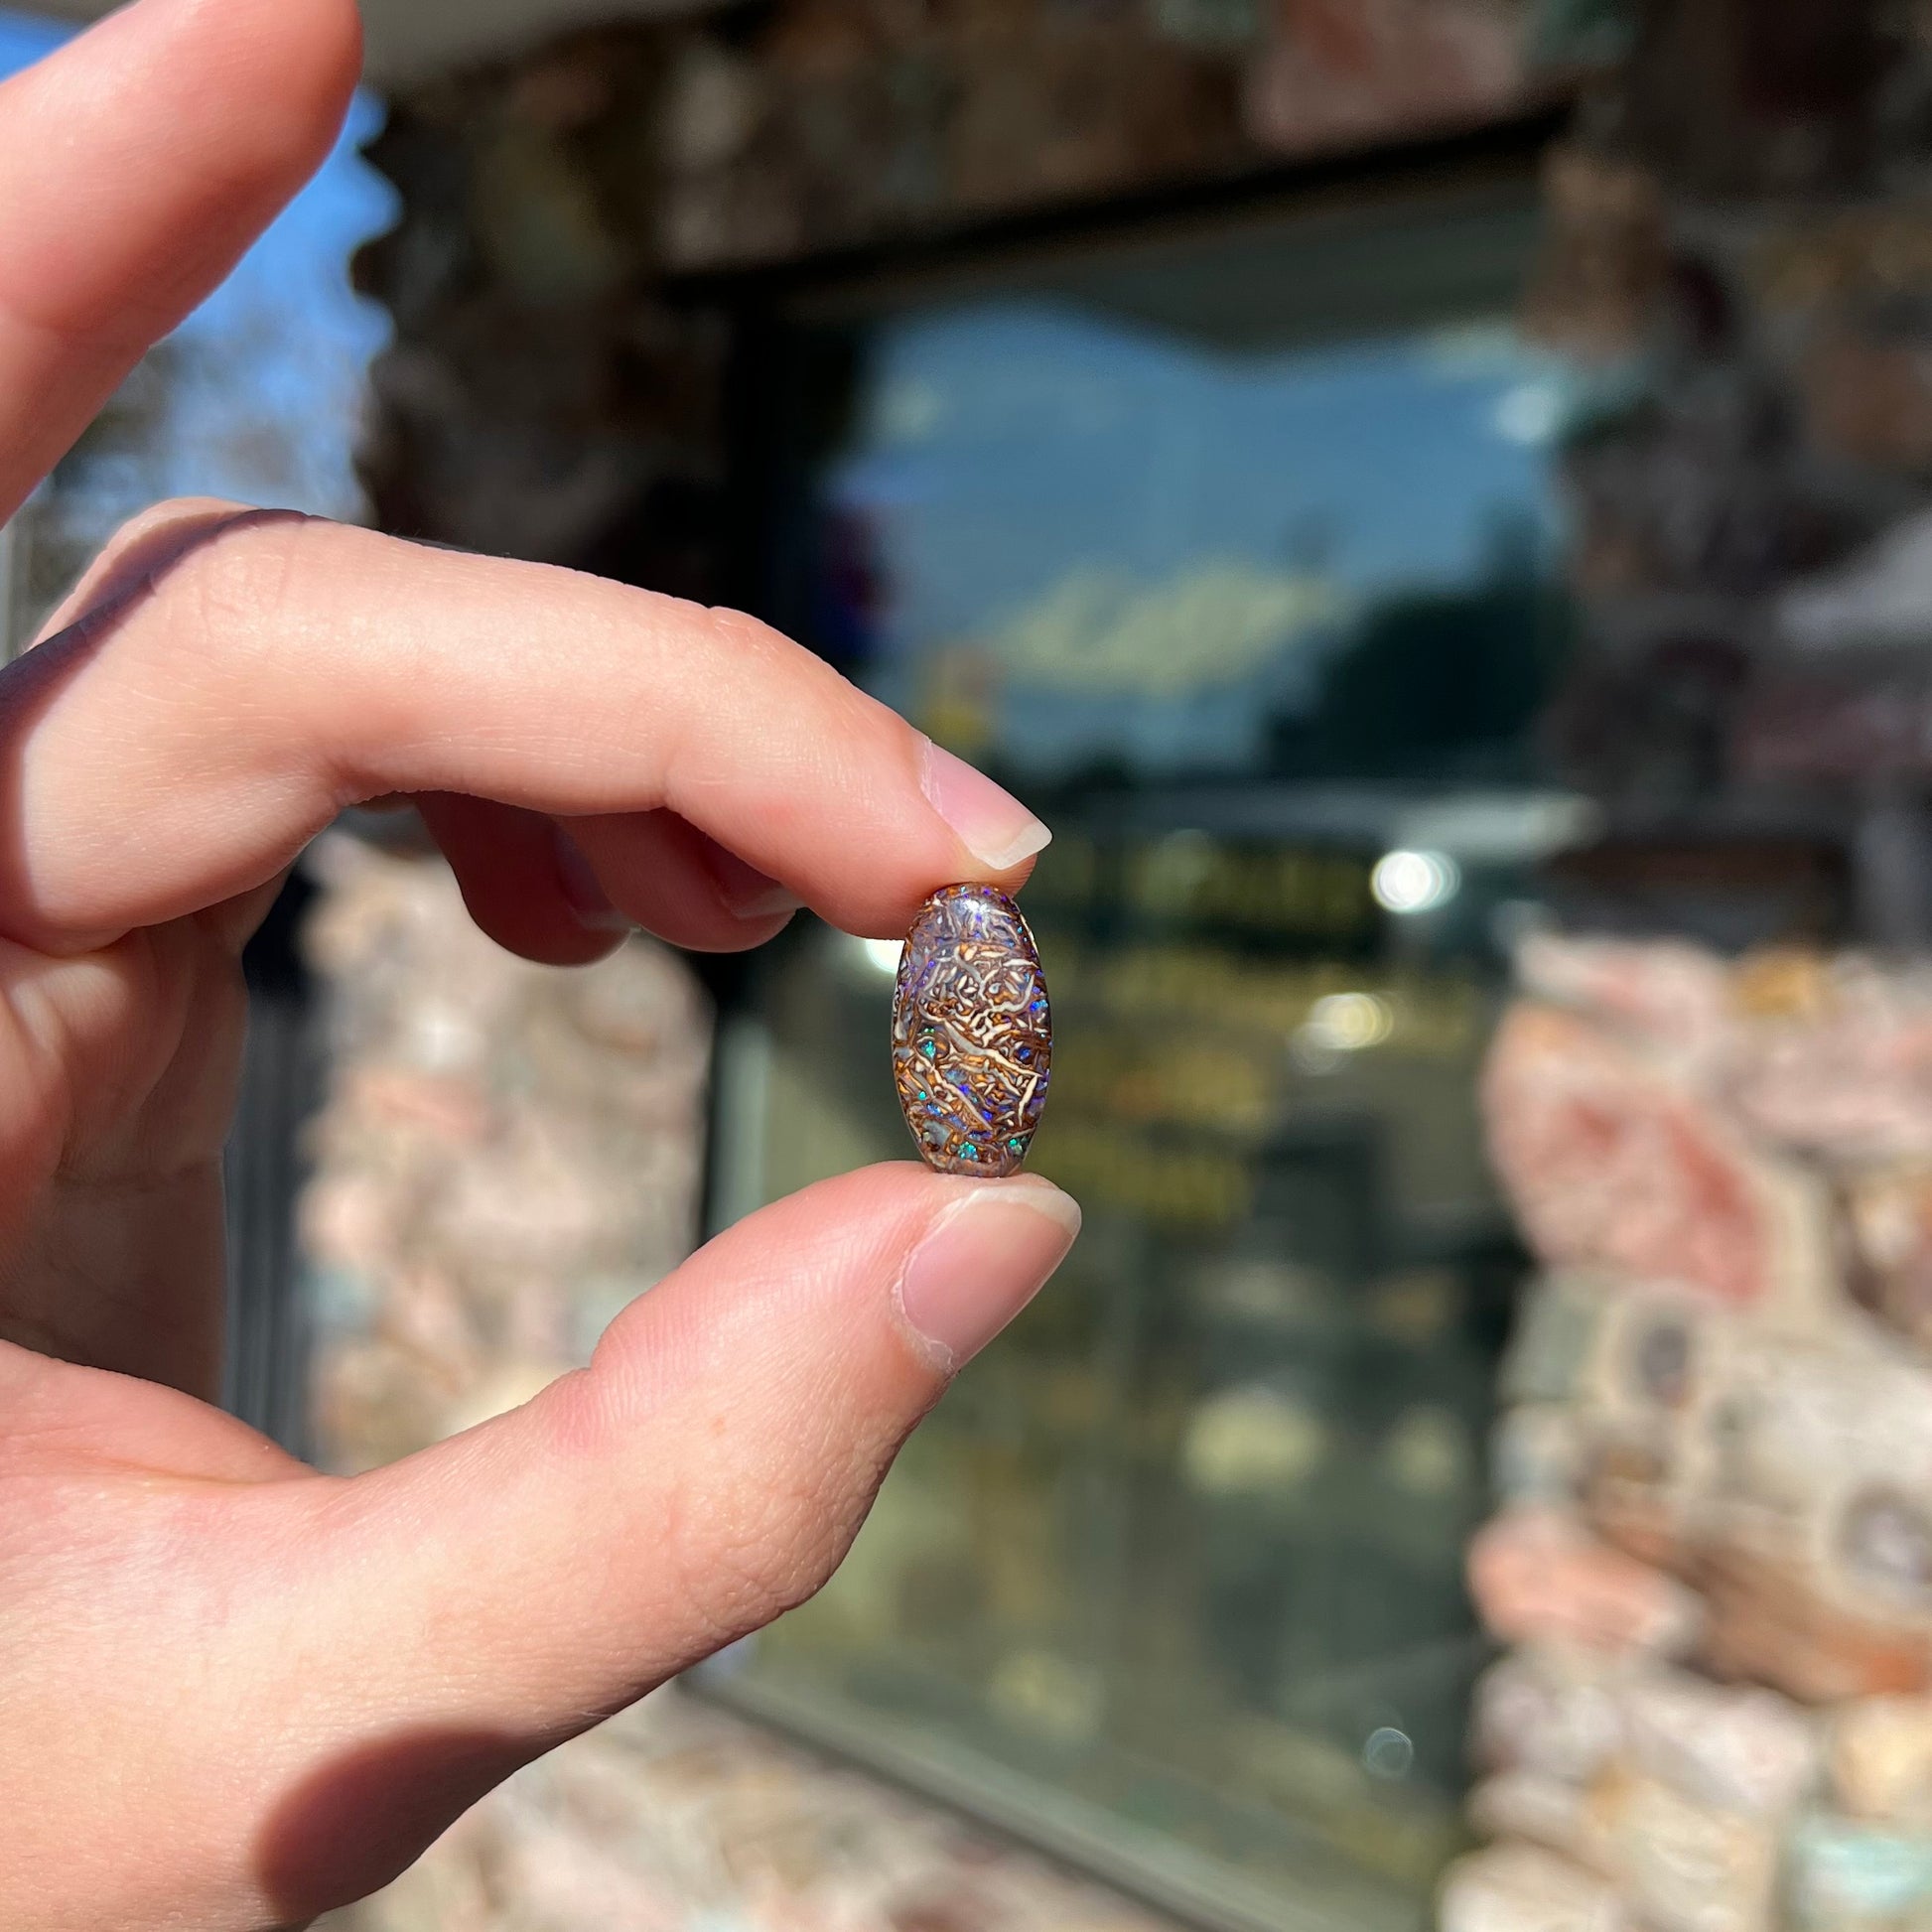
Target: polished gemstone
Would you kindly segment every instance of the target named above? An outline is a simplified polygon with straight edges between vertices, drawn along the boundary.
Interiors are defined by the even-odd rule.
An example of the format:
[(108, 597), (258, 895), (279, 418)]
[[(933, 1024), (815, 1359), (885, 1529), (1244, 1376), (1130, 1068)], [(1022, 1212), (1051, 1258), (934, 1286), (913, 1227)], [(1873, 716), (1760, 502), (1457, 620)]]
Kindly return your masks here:
[(1046, 1096), (1051, 1054), (1051, 1031), (1046, 991), (1033, 935), (1014, 900), (991, 886), (958, 884), (928, 897), (906, 937), (896, 986), (893, 1028), (894, 1072), (901, 1108), (924, 1160), (939, 1172), (992, 1177), (1014, 1173), (1022, 1165)]

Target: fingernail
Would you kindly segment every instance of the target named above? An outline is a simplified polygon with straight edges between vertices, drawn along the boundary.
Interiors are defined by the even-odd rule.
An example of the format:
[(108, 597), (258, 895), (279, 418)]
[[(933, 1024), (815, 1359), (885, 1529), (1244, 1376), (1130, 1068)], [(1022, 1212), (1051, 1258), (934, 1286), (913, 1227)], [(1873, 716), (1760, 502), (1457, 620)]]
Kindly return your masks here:
[(633, 923), (611, 903), (584, 853), (561, 827), (555, 827), (553, 833), (559, 881), (564, 896), (578, 921), (588, 929), (596, 931), (628, 931)]
[(970, 1181), (909, 1258), (898, 1288), (898, 1304), (903, 1319), (938, 1368), (952, 1373), (988, 1344), (1030, 1302), (1058, 1266), (1080, 1229), (1080, 1208), (1069, 1196), (1035, 1175), (1006, 1181)]
[(1052, 838), (1049, 829), (1019, 801), (972, 766), (928, 740), (923, 748), (921, 787), (928, 801), (980, 863), (994, 871), (1005, 871), (1044, 848)]
[(788, 889), (722, 846), (712, 844), (704, 855), (721, 895), (730, 909), (742, 919), (760, 919), (801, 909), (803, 901)]

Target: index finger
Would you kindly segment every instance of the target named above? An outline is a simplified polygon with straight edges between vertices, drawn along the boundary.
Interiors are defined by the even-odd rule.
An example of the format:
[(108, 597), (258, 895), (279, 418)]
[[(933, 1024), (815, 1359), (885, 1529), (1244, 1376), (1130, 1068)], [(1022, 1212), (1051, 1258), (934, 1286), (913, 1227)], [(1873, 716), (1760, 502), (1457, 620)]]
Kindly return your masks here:
[(342, 124), (360, 67), (360, 28), (353, 0), (139, 0), (0, 85), (0, 521), (5, 519), (71, 443), (143, 352), (206, 296), (326, 156)]
[(165, 539), (134, 529), (122, 547), (145, 565), (129, 583), (111, 558), (95, 580), (109, 597), (0, 675), (0, 929), (41, 948), (70, 952), (220, 901), (269, 880), (347, 803), (396, 792), (454, 792), (561, 816), (672, 811), (851, 932), (897, 935), (927, 892), (958, 879), (1007, 881), (1050, 836), (1026, 807), (790, 640), (753, 620), (549, 566), (460, 555), (317, 520), (174, 509), (157, 513)]

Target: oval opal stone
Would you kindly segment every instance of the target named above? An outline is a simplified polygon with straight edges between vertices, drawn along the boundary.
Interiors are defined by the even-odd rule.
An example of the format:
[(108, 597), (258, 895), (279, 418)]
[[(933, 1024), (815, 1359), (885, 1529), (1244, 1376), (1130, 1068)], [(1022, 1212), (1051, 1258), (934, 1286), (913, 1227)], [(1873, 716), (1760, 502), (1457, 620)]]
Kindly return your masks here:
[(994, 1177), (1010, 1174), (1021, 1167), (1045, 1100), (1051, 1055), (1051, 1030), (1046, 991), (1033, 935), (1014, 900), (991, 886), (959, 885), (943, 889), (927, 898), (905, 939), (897, 979), (893, 1024), (894, 1072), (901, 1109), (924, 1160), (941, 1173)]

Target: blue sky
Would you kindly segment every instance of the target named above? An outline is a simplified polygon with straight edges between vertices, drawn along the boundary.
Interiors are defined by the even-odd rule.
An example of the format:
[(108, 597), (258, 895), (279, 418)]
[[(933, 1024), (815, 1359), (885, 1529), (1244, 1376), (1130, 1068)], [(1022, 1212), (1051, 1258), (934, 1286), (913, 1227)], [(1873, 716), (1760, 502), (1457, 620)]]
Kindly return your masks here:
[(1031, 601), (1080, 562), (1106, 563), (1152, 583), (1211, 555), (1283, 567), (1318, 551), (1327, 575), (1356, 594), (1464, 580), (1481, 565), (1499, 511), (1546, 525), (1553, 514), (1546, 444), (1561, 411), (1561, 374), (1497, 325), (1255, 355), (1223, 354), (1056, 303), (995, 303), (904, 320), (888, 333), (876, 371), (872, 420), (833, 484), (840, 499), (877, 519), (897, 594), (892, 632), (900, 645), (970, 634)]
[[(877, 693), (919, 716), (925, 664), (933, 651), (984, 639), (1027, 612), (1045, 610), (1071, 673), (1006, 679), (989, 722), (1007, 757), (1043, 776), (1105, 754), (1154, 769), (1248, 768), (1264, 759), (1270, 714), (1311, 702), (1326, 655), (1345, 644), (1355, 613), (1395, 590), (1470, 585), (1496, 562), (1499, 527), (1556, 536), (1549, 447), (1568, 406), (1567, 377), (1495, 317), (1389, 338), (1238, 355), (1057, 301), (990, 301), (899, 318), (877, 343), (867, 408), (853, 446), (830, 477), (832, 497), (867, 523), (887, 589)], [(1230, 631), (1248, 588), (1316, 573), (1332, 588), (1335, 609), (1287, 627), (1265, 657), (1228, 659), (1209, 630)], [(1201, 673), (1171, 677), (1172, 654), (1192, 648)], [(1181, 606), (1162, 600), (1187, 583), (1200, 588)], [(1092, 664), (1120, 660), (1097, 684)]]
[[(347, 255), (360, 240), (387, 227), (394, 215), (394, 193), (354, 152), (380, 125), (380, 103), (358, 94), (343, 138), (328, 162), (181, 332), (189, 342), (208, 351), (200, 364), (219, 375), (193, 383), (180, 400), (165, 465), (165, 491), (224, 494), (338, 515), (354, 515), (359, 504), (351, 461), (367, 361), (387, 338), (386, 319), (378, 308), (355, 297), (346, 280)], [(16, 71), (70, 35), (71, 27), (0, 10), (0, 74)]]

